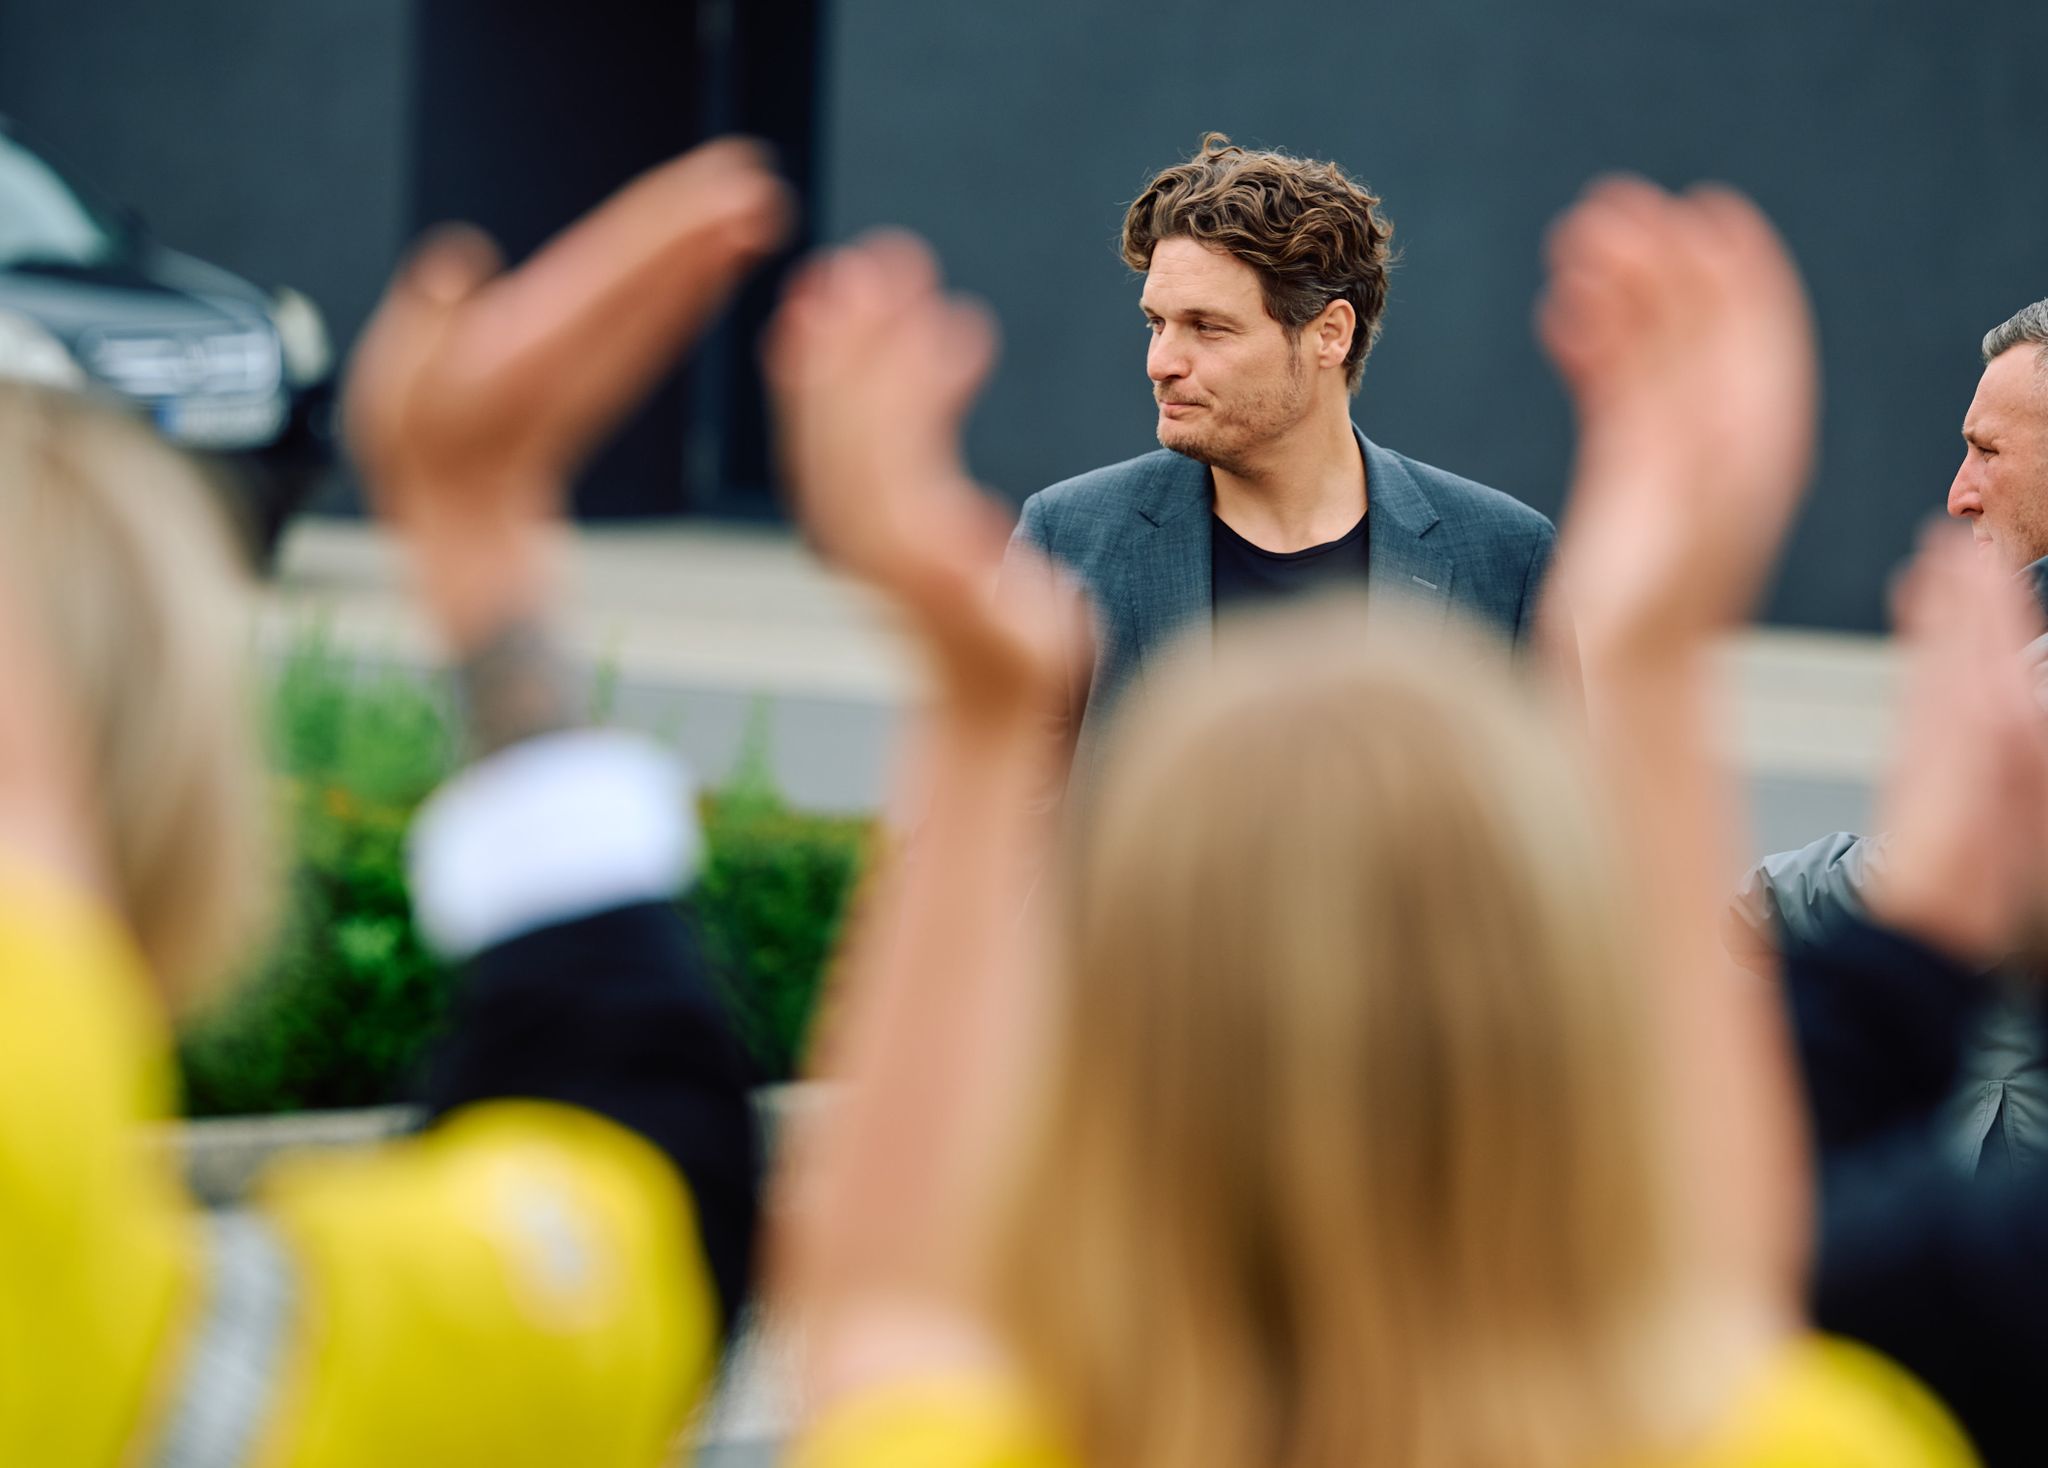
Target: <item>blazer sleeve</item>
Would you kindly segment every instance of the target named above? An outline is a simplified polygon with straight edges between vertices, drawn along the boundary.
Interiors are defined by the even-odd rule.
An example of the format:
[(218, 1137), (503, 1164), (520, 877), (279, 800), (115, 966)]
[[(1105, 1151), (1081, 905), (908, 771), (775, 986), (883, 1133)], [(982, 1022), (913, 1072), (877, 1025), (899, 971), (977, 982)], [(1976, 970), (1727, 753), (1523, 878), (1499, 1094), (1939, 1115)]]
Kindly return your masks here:
[(1554, 555), (1557, 536), (1553, 526), (1545, 519), (1538, 529), (1525, 572), (1516, 611), (1514, 641), (1517, 646), (1528, 646), (1541, 630), (1539, 623), (1542, 601)]

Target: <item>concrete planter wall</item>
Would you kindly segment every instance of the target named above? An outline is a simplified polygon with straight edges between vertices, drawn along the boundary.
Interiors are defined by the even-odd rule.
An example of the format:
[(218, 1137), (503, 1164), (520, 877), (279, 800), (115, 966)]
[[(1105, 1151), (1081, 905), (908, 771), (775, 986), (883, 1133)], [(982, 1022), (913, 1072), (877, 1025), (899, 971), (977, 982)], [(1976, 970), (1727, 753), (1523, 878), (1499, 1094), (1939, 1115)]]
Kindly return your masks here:
[[(418, 1107), (392, 1107), (188, 1121), (166, 1127), (158, 1142), (175, 1150), (192, 1192), (209, 1207), (230, 1207), (242, 1199), (263, 1169), (282, 1156), (379, 1146), (416, 1128), (422, 1115)], [(737, 1468), (771, 1464), (794, 1416), (787, 1333), (773, 1330), (757, 1319), (747, 1324), (729, 1355), (717, 1389), (678, 1448), (674, 1464), (698, 1463), (698, 1468)], [(761, 1089), (754, 1095), (771, 1148), (779, 1128), (793, 1116), (824, 1102), (829, 1086), (807, 1083)]]
[[(177, 1152), (188, 1184), (197, 1198), (210, 1207), (230, 1206), (241, 1199), (262, 1169), (281, 1155), (375, 1146), (414, 1129), (422, 1116), (419, 1108), (408, 1106), (385, 1107), (183, 1121), (166, 1128), (162, 1140)], [(754, 1093), (757, 1112), (771, 1148), (782, 1124), (822, 1102), (831, 1088), (824, 1083), (804, 1082), (762, 1088)]]

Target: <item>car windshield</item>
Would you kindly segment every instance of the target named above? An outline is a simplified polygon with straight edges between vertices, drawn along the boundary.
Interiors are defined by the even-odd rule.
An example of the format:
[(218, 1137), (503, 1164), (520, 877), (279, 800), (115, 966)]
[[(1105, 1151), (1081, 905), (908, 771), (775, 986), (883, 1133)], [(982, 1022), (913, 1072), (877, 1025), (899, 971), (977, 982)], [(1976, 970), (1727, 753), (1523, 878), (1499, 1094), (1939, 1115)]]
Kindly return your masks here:
[(44, 160), (6, 132), (0, 132), (0, 269), (37, 265), (87, 265), (102, 262), (120, 250), (119, 230)]

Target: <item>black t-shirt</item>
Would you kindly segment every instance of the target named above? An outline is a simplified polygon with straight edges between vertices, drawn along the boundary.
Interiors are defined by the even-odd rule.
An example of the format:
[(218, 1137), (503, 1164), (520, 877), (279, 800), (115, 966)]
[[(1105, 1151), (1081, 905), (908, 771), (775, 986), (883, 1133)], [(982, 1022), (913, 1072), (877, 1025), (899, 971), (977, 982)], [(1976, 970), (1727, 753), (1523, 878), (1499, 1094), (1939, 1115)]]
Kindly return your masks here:
[(1362, 587), (1367, 578), (1369, 550), (1369, 512), (1340, 539), (1292, 552), (1270, 552), (1250, 542), (1212, 513), (1211, 546), (1213, 609), (1219, 614), (1228, 608), (1343, 585)]

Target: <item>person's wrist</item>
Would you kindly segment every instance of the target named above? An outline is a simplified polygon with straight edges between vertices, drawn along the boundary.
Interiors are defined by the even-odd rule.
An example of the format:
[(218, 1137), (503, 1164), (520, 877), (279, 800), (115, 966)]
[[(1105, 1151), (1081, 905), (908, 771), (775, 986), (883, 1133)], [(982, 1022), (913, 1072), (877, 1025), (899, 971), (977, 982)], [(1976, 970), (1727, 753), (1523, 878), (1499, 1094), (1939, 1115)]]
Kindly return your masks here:
[(451, 658), (461, 659), (494, 638), (508, 625), (544, 620), (555, 587), (558, 533), (553, 525), (525, 521), (504, 523), (441, 516), (429, 522), (405, 525), (401, 531), (415, 572), (420, 598)]
[(408, 539), (419, 577), (422, 600), (444, 644), (471, 754), (478, 757), (526, 739), (570, 727), (576, 722), (569, 664), (548, 630), (548, 613), (553, 597), (558, 527), (529, 521), (488, 522), (452, 517), (409, 528)]
[(469, 751), (477, 759), (523, 741), (572, 728), (579, 724), (571, 665), (542, 622), (536, 619), (507, 621), (452, 662), (451, 671)]

